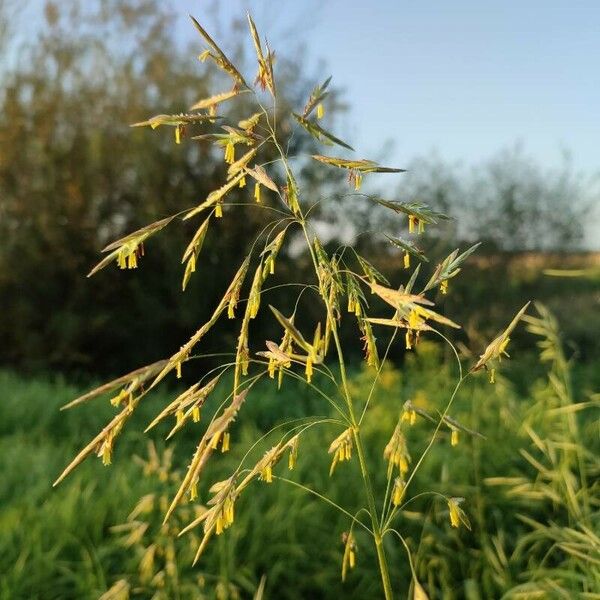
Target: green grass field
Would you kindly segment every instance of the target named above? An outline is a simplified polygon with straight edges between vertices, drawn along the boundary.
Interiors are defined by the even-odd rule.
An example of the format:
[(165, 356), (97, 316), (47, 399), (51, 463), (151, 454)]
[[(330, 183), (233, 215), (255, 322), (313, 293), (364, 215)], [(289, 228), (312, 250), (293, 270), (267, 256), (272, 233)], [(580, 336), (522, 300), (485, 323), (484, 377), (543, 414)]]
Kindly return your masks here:
[[(161, 476), (161, 468), (145, 469), (138, 458), (148, 457), (148, 438), (140, 432), (177, 390), (158, 392), (146, 398), (117, 444), (110, 468), (93, 457), (55, 489), (50, 485), (70, 459), (106, 422), (115, 409), (104, 399), (61, 413), (59, 407), (82, 392), (61, 379), (31, 379), (0, 371), (0, 599), (98, 598), (118, 581), (126, 580), (133, 598), (250, 598), (266, 575), (265, 598), (378, 598), (381, 586), (370, 543), (357, 530), (358, 556), (356, 569), (341, 583), (342, 535), (351, 521), (343, 513), (281, 477), (320, 490), (353, 514), (363, 503), (362, 488), (356, 489), (355, 462), (340, 464), (330, 479), (328, 445), (340, 432), (331, 424), (315, 428), (300, 443), (297, 468), (290, 473), (283, 461), (275, 468), (273, 484), (253, 483), (236, 505), (234, 526), (216, 539), (196, 567), (190, 567), (199, 536), (176, 537), (177, 523), (183, 523), (194, 506), (185, 505), (171, 527), (161, 527), (161, 513), (178, 484)], [(435, 496), (423, 496), (410, 503), (395, 523), (414, 553), (419, 577), (431, 598), (600, 598), (599, 396), (591, 394), (597, 375), (592, 367), (579, 370), (571, 386), (569, 366), (553, 362), (528, 370), (515, 359), (512, 369), (492, 387), (483, 375), (466, 384), (451, 414), (486, 438), (462, 436), (459, 445), (451, 447), (448, 432), (441, 433), (409, 495), (432, 491), (463, 497), (473, 530), (450, 528), (446, 503)], [(404, 401), (410, 399), (431, 412), (442, 410), (453, 384), (453, 366), (444, 364), (438, 347), (426, 341), (401, 369), (386, 368), (364, 430), (376, 488), (383, 494), (386, 470), (382, 455)], [(242, 456), (240, 449), (274, 425), (312, 413), (329, 416), (331, 409), (301, 382), (291, 381), (283, 393), (269, 380), (254, 388), (233, 429), (231, 451), (216, 458), (201, 484), (199, 502), (206, 501), (209, 483), (226, 477)], [(411, 581), (406, 554), (395, 536), (385, 538), (394, 585), (404, 598)], [(183, 472), (204, 425), (204, 419), (174, 439), (172, 461)], [(409, 449), (418, 458), (434, 428), (421, 418), (409, 431)], [(368, 391), (368, 377), (360, 369), (351, 376), (356, 398)], [(156, 429), (151, 437), (161, 455), (167, 428)], [(128, 520), (140, 497), (147, 502)], [(257, 456), (276, 438), (270, 435)], [(111, 598), (123, 598), (114, 587)]]

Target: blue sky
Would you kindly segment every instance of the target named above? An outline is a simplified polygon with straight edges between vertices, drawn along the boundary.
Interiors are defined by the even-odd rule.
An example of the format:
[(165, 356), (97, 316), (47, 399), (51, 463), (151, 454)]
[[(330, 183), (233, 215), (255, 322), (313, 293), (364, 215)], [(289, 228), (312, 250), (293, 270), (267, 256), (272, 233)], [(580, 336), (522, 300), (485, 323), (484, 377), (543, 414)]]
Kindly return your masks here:
[[(219, 4), (222, 20), (241, 13), (249, 6), (261, 33), (273, 39), (279, 52), (285, 52), (285, 37), (290, 28), (305, 31), (300, 36), (307, 44), (306, 62), (313, 68), (321, 58), (326, 59), (324, 74), (333, 74), (335, 83), (345, 89), (352, 108), (343, 132), (363, 156), (377, 158), (385, 140), (395, 144), (387, 158), (403, 164), (417, 155), (428, 155), (434, 150), (446, 160), (477, 164), (500, 150), (520, 142), (528, 154), (545, 166), (559, 165), (564, 149), (570, 152), (574, 169), (592, 173), (600, 170), (600, 0), (577, 1), (529, 0), (496, 2), (468, 0), (439, 1), (347, 0), (298, 1), (284, 0), (222, 0)], [(208, 2), (201, 0), (174, 0), (175, 9), (183, 15), (179, 27), (183, 33), (189, 29), (185, 17), (189, 13), (214, 26)]]

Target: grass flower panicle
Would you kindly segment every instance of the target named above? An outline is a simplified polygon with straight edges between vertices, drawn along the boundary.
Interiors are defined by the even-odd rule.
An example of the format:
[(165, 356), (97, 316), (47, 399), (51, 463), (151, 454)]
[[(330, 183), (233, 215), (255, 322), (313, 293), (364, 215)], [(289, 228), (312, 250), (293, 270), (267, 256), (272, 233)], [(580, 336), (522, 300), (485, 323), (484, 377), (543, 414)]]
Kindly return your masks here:
[[(458, 324), (436, 311), (429, 290), (447, 293), (449, 279), (456, 277), (477, 244), (461, 253), (456, 249), (439, 263), (422, 289), (417, 289), (428, 259), (424, 250), (411, 239), (384, 235), (406, 270), (419, 261), (405, 282), (393, 284), (353, 247), (326, 248), (317, 226), (319, 198), (313, 198), (312, 180), (304, 178), (304, 161), (289, 155), (288, 148), (303, 148), (304, 140), (353, 152), (352, 147), (321, 126), (330, 78), (314, 88), (303, 108), (288, 111), (276, 80), (274, 51), (261, 38), (253, 19), (248, 15), (249, 34), (256, 54), (257, 73), (253, 86), (196, 19), (191, 20), (206, 47), (199, 57), (231, 80), (231, 89), (198, 100), (187, 113), (153, 116), (134, 127), (174, 127), (177, 145), (191, 138), (224, 152), (224, 182), (194, 206), (142, 228), (106, 246), (104, 258), (91, 270), (90, 276), (116, 261), (119, 269), (135, 269), (149, 239), (177, 219), (186, 221), (204, 214), (180, 261), (185, 264), (181, 286), (184, 291), (197, 270), (208, 229), (225, 213), (245, 220), (243, 210), (272, 215), (274, 220), (260, 230), (210, 317), (168, 358), (120, 377), (74, 400), (69, 407), (110, 392), (117, 414), (74, 458), (55, 483), (59, 482), (91, 454), (98, 454), (107, 466), (112, 460), (114, 441), (143, 398), (170, 374), (182, 380), (182, 366), (186, 362), (186, 378), (197, 376), (202, 339), (226, 316), (233, 321), (239, 304), (245, 311), (235, 326), (237, 338), (234, 360), (229, 355), (211, 375), (206, 374), (157, 411), (146, 432), (165, 420), (172, 422), (167, 441), (187, 426), (202, 433), (184, 475), (175, 477), (176, 469), (170, 463), (158, 469), (168, 481), (176, 478), (177, 492), (154, 497), (135, 510), (162, 510), (164, 515), (163, 527), (168, 530), (183, 512), (188, 516), (187, 524), (178, 533), (194, 536), (196, 527), (203, 524), (203, 539), (191, 538), (196, 547), (194, 563), (200, 558), (212, 538), (232, 527), (237, 498), (254, 481), (289, 483), (312, 494), (351, 519), (350, 530), (343, 538), (342, 580), (356, 567), (356, 525), (371, 537), (385, 600), (393, 599), (393, 586), (387, 560), (387, 533), (397, 533), (407, 553), (413, 576), (414, 598), (427, 598), (423, 587), (417, 582), (410, 546), (392, 525), (404, 502), (417, 502), (421, 494), (410, 497), (413, 482), (443, 426), (450, 429), (450, 443), (456, 447), (460, 434), (483, 437), (450, 416), (453, 401), (467, 377), (482, 369), (494, 371), (506, 351), (513, 329), (526, 311), (525, 305), (508, 327), (489, 345), (471, 371), (464, 374), (460, 355), (441, 329), (460, 329)], [(385, 493), (370, 472), (367, 423), (375, 417), (374, 389), (384, 381), (390, 350), (400, 330), (407, 349), (415, 348), (421, 336), (437, 335), (448, 343), (458, 363), (459, 377), (454, 389), (430, 415), (419, 403), (406, 402), (382, 456), (388, 463)], [(251, 445), (229, 477), (212, 485), (206, 508), (196, 502), (210, 461), (217, 462), (230, 448), (231, 427), (256, 383), (266, 376), (275, 379), (279, 388), (290, 379), (301, 380), (332, 412), (324, 417), (313, 415), (299, 421), (279, 424)], [(297, 465), (299, 436), (310, 435), (313, 427), (343, 428), (327, 449), (331, 456), (330, 477), (338, 464), (356, 458), (347, 476), (358, 478), (366, 504), (354, 515), (325, 495), (302, 484), (274, 474), (275, 465), (287, 454), (289, 471)], [(350, 384), (340, 329), (348, 317), (341, 307), (346, 307), (363, 345), (371, 385), (369, 394), (357, 394)], [(313, 154), (307, 156), (307, 168), (344, 170), (356, 192), (367, 175), (403, 173), (403, 169), (384, 166), (372, 160)], [(368, 202), (373, 202), (408, 221), (408, 233), (418, 235), (448, 217), (417, 201), (401, 202), (369, 194), (351, 194)], [(291, 297), (297, 282), (267, 287), (264, 282), (275, 273), (277, 257), (302, 243), (312, 279), (301, 284), (297, 297)], [(149, 544), (140, 562), (143, 581), (167, 586), (178, 572), (172, 544), (160, 550)], [(264, 339), (253, 325), (260, 312), (267, 313), (263, 296), (286, 285), (290, 294), (277, 300), (283, 307), (267, 306), (282, 332), (280, 344)], [(418, 416), (422, 418), (410, 436), (430, 428), (430, 437), (413, 464), (402, 426), (415, 424)], [(252, 106), (245, 117), (226, 118), (222, 112), (229, 101), (243, 95)], [(459, 497), (447, 500), (451, 527), (470, 526)], [(313, 337), (306, 337), (307, 321), (297, 316), (308, 300), (312, 307)], [(382, 301), (389, 315), (375, 316), (367, 298), (368, 291)], [(133, 521), (126, 526), (134, 545), (145, 537), (143, 526)], [(387, 327), (391, 334), (384, 354), (378, 346), (375, 327)], [(242, 199), (249, 178), (254, 183), (252, 203)], [(113, 595), (129, 594), (128, 582), (115, 586)], [(251, 282), (245, 280), (251, 265), (256, 265)], [(292, 144), (292, 136), (305, 136), (301, 144)], [(233, 388), (217, 383), (232, 378)], [(163, 567), (157, 570), (157, 561), (165, 558)], [(282, 117), (295, 127), (282, 126)], [(303, 469), (297, 469), (292, 475), (301, 477)], [(154, 450), (153, 469), (159, 464)], [(271, 437), (282, 434), (274, 446)], [(241, 435), (235, 447), (246, 442)]]

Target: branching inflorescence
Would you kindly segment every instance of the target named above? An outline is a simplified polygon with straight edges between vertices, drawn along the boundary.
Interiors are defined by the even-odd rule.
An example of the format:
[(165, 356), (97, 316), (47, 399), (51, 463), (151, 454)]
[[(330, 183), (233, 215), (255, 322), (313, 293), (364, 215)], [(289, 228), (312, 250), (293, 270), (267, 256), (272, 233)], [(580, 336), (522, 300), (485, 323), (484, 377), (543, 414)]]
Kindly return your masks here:
[[(350, 517), (350, 527), (343, 537), (342, 579), (356, 563), (357, 548), (354, 530), (357, 525), (373, 537), (385, 598), (394, 596), (382, 539), (395, 532), (406, 549), (413, 574), (412, 591), (415, 598), (426, 598), (425, 591), (417, 580), (408, 543), (394, 527), (394, 520), (406, 504), (419, 498), (410, 494), (410, 485), (442, 428), (448, 429), (453, 447), (461, 435), (480, 436), (448, 414), (461, 385), (472, 373), (489, 368), (492, 382), (498, 361), (505, 355), (510, 333), (526, 310), (524, 306), (509, 326), (487, 348), (473, 368), (464, 373), (458, 353), (438, 327), (460, 328), (456, 323), (434, 310), (434, 302), (424, 294), (436, 288), (443, 294), (477, 244), (461, 253), (456, 249), (434, 269), (424, 288), (416, 291), (420, 264), (413, 270), (405, 284), (395, 287), (365, 258), (354, 252), (327, 253), (307, 218), (312, 208), (303, 194), (286, 150), (289, 135), (277, 130), (277, 90), (272, 49), (262, 43), (252, 18), (247, 16), (259, 71), (252, 86), (197, 21), (192, 20), (207, 46), (199, 60), (212, 62), (234, 80), (232, 89), (198, 101), (186, 114), (156, 116), (133, 126), (174, 127), (176, 143), (180, 145), (192, 126), (208, 128), (192, 139), (210, 143), (223, 150), (228, 179), (199, 205), (144, 227), (105, 247), (106, 257), (90, 272), (90, 276), (115, 261), (120, 269), (137, 268), (142, 261), (145, 241), (179, 218), (186, 220), (204, 217), (182, 256), (184, 291), (193, 274), (212, 219), (223, 218), (230, 192), (247, 186), (256, 210), (270, 209), (279, 217), (259, 234), (211, 316), (170, 358), (142, 367), (69, 403), (68, 408), (109, 392), (118, 413), (73, 460), (55, 482), (59, 482), (89, 455), (97, 454), (109, 465), (115, 440), (143, 398), (171, 372), (179, 379), (186, 362), (193, 358), (202, 339), (226, 312), (229, 319), (241, 319), (235, 358), (191, 386), (160, 411), (145, 431), (168, 419), (172, 424), (167, 440), (184, 427), (201, 421), (204, 403), (227, 373), (232, 373), (233, 387), (207, 423), (187, 470), (165, 513), (165, 523), (184, 502), (197, 502), (199, 481), (211, 456), (227, 451), (232, 443), (229, 430), (256, 383), (266, 376), (275, 379), (279, 387), (287, 377), (303, 377), (314, 392), (326, 399), (336, 412), (332, 418), (314, 417), (292, 427), (253, 465), (246, 464), (254, 445), (233, 473), (210, 487), (211, 499), (181, 533), (202, 527), (203, 534), (194, 560), (198, 560), (211, 538), (233, 525), (237, 499), (255, 479), (269, 484), (276, 479), (304, 488)], [(441, 413), (433, 415), (407, 401), (402, 405), (392, 437), (381, 451), (387, 463), (387, 486), (378, 510), (378, 492), (372, 484), (361, 431), (372, 397), (354, 398), (351, 394), (339, 329), (345, 307), (356, 321), (365, 350), (365, 361), (372, 369), (374, 390), (390, 347), (401, 330), (407, 350), (416, 346), (422, 333), (438, 334), (453, 348), (460, 375)], [(260, 340), (262, 350), (252, 353), (249, 345), (251, 322), (264, 307), (265, 281), (274, 273), (278, 257), (293, 230), (303, 238), (314, 269), (315, 281), (305, 285), (320, 297), (322, 319), (311, 336), (297, 328), (296, 307), (290, 316), (273, 306), (267, 307), (282, 328), (282, 341)], [(369, 522), (364, 522), (319, 492), (275, 474), (283, 457), (290, 470), (296, 465), (302, 435), (316, 425), (336, 426), (329, 449), (332, 458), (330, 476), (345, 463), (357, 460), (364, 491)], [(321, 144), (353, 149), (320, 125), (330, 79), (314, 89), (304, 108), (290, 115), (301, 128)], [(407, 219), (408, 234), (420, 235), (426, 226), (448, 218), (421, 203), (392, 201), (366, 194), (365, 198)], [(400, 173), (402, 169), (384, 167), (374, 162), (315, 154), (307, 157), (330, 168), (346, 170), (353, 189), (358, 190), (365, 176), (380, 173)], [(420, 418), (430, 422), (433, 430), (427, 446), (418, 458), (411, 456), (404, 431)], [(252, 96), (256, 111), (239, 121), (231, 122), (218, 110), (243, 93)], [(427, 262), (425, 254), (413, 240), (388, 236), (389, 241), (401, 252), (404, 267), (410, 270), (411, 258)], [(470, 525), (461, 504), (464, 499), (435, 494), (446, 501), (451, 526)], [(369, 317), (366, 296), (369, 291), (391, 307), (387, 315)], [(391, 328), (391, 340), (381, 359), (373, 328)], [(318, 385), (320, 378), (334, 381), (337, 393), (330, 394)], [(269, 145), (279, 158), (261, 163), (261, 154)]]

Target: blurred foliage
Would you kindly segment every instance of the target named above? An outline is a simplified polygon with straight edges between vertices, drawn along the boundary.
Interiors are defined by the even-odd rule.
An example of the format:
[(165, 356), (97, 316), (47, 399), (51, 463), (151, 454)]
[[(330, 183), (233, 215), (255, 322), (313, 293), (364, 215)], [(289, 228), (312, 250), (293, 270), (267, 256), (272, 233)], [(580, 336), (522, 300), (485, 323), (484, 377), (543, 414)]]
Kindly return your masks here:
[[(175, 551), (178, 587), (169, 597), (234, 599), (250, 598), (267, 572), (266, 598), (371, 598), (379, 594), (379, 583), (369, 542), (357, 531), (358, 565), (343, 584), (339, 577), (344, 546), (339, 537), (348, 523), (343, 515), (304, 491), (277, 479), (239, 502), (235, 524), (208, 549), (197, 567), (190, 568), (191, 538), (162, 527), (161, 496), (172, 496), (178, 483), (160, 475), (165, 446), (159, 439), (169, 427), (156, 430), (157, 456), (149, 455), (142, 429), (169, 397), (157, 391), (137, 410), (116, 451), (117, 469), (103, 467), (100, 460), (90, 460), (62, 486), (51, 491), (50, 484), (82, 437), (93, 435), (98, 417), (108, 417), (114, 409), (105, 399), (63, 414), (56, 409), (78, 393), (64, 379), (28, 381), (5, 372), (0, 373), (0, 465), (3, 475), (0, 486), (0, 598), (15, 600), (34, 598), (96, 598), (118, 582), (126, 581), (134, 597), (151, 598), (166, 558)], [(483, 377), (472, 380), (459, 395), (451, 415), (486, 437), (462, 437), (457, 447), (450, 446), (450, 431), (442, 431), (413, 491), (457, 491), (470, 499), (466, 508), (473, 530), (450, 528), (445, 502), (428, 495), (410, 503), (400, 517), (421, 581), (432, 600), (548, 597), (591, 598), (599, 586), (598, 556), (600, 456), (598, 421), (600, 378), (593, 366), (574, 365), (562, 348), (555, 320), (544, 310), (527, 322), (540, 341), (544, 361), (535, 376), (512, 365), (493, 387)], [(454, 378), (454, 363), (444, 360), (442, 346), (423, 339), (402, 372), (388, 365), (384, 369), (365, 433), (368, 459), (376, 488), (385, 486), (385, 463), (381, 454), (406, 399), (433, 414), (444, 406)], [(247, 404), (248, 417), (232, 431), (232, 449), (208, 468), (198, 501), (206, 501), (208, 485), (230, 471), (248, 442), (275, 424), (313, 412), (328, 414), (329, 406), (301, 382), (291, 383), (284, 393), (268, 382), (255, 391), (261, 402)], [(328, 447), (332, 432), (325, 428), (305, 437), (299, 448), (297, 469), (288, 476), (283, 464), (273, 474), (301, 482), (310, 480), (350, 511), (361, 505), (361, 493), (352, 486), (354, 464), (343, 465), (330, 479)], [(392, 578), (405, 593), (411, 578), (406, 556), (394, 539), (387, 539)], [(197, 441), (193, 429), (183, 430), (174, 446), (173, 464), (181, 464)], [(407, 434), (411, 453), (425, 443), (432, 426), (420, 417)], [(354, 394), (369, 394), (371, 378), (366, 370), (353, 373), (351, 384)], [(166, 549), (151, 562), (142, 560), (153, 542)], [(144, 522), (149, 525), (138, 537), (130, 535)], [(133, 453), (147, 461), (122, 462)], [(197, 504), (182, 505), (181, 511), (191, 511)], [(215, 397), (226, 394), (227, 382)]]
[[(111, 9), (101, 0), (46, 2), (44, 20), (35, 36), (18, 37), (17, 2), (1, 0), (0, 45), (8, 58), (3, 65), (0, 93), (0, 275), (0, 363), (21, 369), (120, 374), (175, 350), (206, 317), (225, 288), (233, 266), (246, 249), (244, 242), (267, 218), (259, 211), (243, 211), (243, 218), (220, 220), (206, 242), (199, 271), (210, 268), (212, 277), (194, 277), (184, 295), (178, 292), (181, 273), (166, 266), (178, 260), (191, 234), (190, 224), (172, 226), (168, 235), (156, 236), (148, 246), (143, 269), (126, 273), (103, 273), (87, 281), (85, 276), (107, 242), (167, 215), (195, 204), (223, 181), (224, 162), (205, 145), (193, 141), (175, 146), (167, 132), (152, 136), (150, 131), (129, 129), (128, 125), (156, 113), (184, 111), (206, 93), (215, 75), (193, 60), (181, 41), (173, 39), (175, 17), (166, 4), (157, 0), (121, 0)], [(600, 355), (598, 296), (600, 272), (598, 255), (563, 254), (579, 248), (595, 195), (592, 182), (575, 176), (567, 165), (555, 172), (541, 169), (519, 151), (502, 154), (471, 174), (435, 159), (413, 161), (399, 189), (381, 195), (388, 200), (420, 200), (457, 218), (423, 239), (434, 265), (452, 250), (449, 240), (484, 241), (447, 297), (438, 298), (466, 329), (465, 342), (475, 346), (498, 330), (518, 306), (533, 297), (544, 301), (563, 319), (563, 326), (582, 359)], [(350, 194), (332, 169), (301, 170), (307, 196), (317, 189), (325, 196), (320, 207), (322, 228), (332, 247), (359, 231), (390, 229), (385, 210), (361, 197)], [(315, 83), (301, 59), (291, 63), (278, 58), (278, 74), (294, 105), (300, 104)], [(401, 267), (386, 239), (359, 235), (356, 246), (363, 255), (378, 258), (380, 270), (395, 276)], [(306, 256), (280, 257), (280, 281), (303, 280)], [(543, 276), (543, 268), (589, 268), (588, 276), (567, 281)], [(229, 23), (232, 51), (243, 63), (246, 49), (238, 40), (239, 22)], [(219, 338), (206, 338), (206, 352), (234, 341), (236, 333), (226, 327)], [(362, 346), (351, 330), (342, 331), (343, 342), (358, 357)], [(333, 87), (328, 110), (335, 114), (345, 108)], [(308, 142), (308, 136), (293, 136), (291, 154)], [(275, 336), (267, 321), (260, 321), (267, 338)], [(244, 95), (235, 101), (241, 115), (244, 110)], [(390, 356), (400, 360), (404, 351), (397, 347)]]
[[(212, 75), (171, 40), (175, 17), (158, 0), (124, 0), (109, 10), (105, 1), (46, 3), (46, 22), (33, 42), (18, 48), (18, 64), (6, 76), (0, 98), (0, 258), (1, 362), (28, 368), (54, 368), (117, 372), (155, 359), (160, 353), (178, 347), (204, 317), (229, 282), (229, 269), (246, 250), (247, 231), (259, 229), (268, 219), (255, 211), (242, 211), (239, 219), (223, 219), (208, 238), (202, 260), (213, 266), (211, 277), (193, 281), (182, 298), (179, 272), (165, 266), (178, 262), (192, 232), (189, 224), (172, 228), (171, 235), (155, 239), (148, 247), (144, 267), (132, 276), (103, 274), (88, 281), (85, 276), (107, 242), (169, 214), (189, 207), (220, 185), (227, 165), (206, 145), (195, 142), (175, 146), (167, 133), (148, 142), (151, 131), (131, 130), (128, 125), (156, 113), (185, 111), (207, 92)], [(280, 60), (277, 69), (288, 93), (297, 104), (311, 88), (301, 65)], [(308, 139), (297, 137), (290, 143), (292, 154)], [(243, 94), (232, 110), (244, 116)], [(280, 109), (284, 114), (287, 98), (280, 99)], [(235, 50), (243, 59), (244, 47)], [(202, 48), (198, 39), (192, 50)]]
[(447, 229), (447, 236), (482, 241), (489, 251), (512, 252), (534, 251), (539, 252), (564, 252), (580, 250), (585, 244), (585, 236), (590, 233), (590, 220), (598, 218), (596, 207), (600, 192), (598, 177), (575, 172), (566, 154), (560, 167), (545, 167), (526, 154), (522, 146), (517, 145), (499, 152), (488, 160), (469, 168), (456, 164), (444, 163), (435, 155), (426, 159), (417, 159), (412, 162), (405, 183), (405, 191), (427, 201), (455, 217), (455, 227)]

